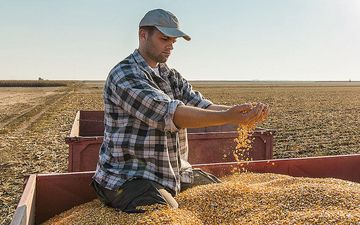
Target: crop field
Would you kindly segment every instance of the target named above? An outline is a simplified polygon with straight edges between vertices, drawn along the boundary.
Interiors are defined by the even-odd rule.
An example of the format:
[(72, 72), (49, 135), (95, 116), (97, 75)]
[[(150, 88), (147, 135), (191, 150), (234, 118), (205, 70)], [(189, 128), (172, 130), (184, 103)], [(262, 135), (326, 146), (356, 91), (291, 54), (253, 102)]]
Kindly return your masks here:
[[(231, 105), (247, 102), (263, 102), (269, 104), (271, 109), (269, 120), (258, 126), (275, 130), (274, 158), (281, 158), (315, 156), (360, 153), (360, 82), (219, 82), (197, 81), (192, 83), (193, 87), (215, 103)], [(68, 147), (64, 140), (70, 132), (75, 115), (78, 110), (103, 110), (102, 95), (103, 82), (68, 82), (66, 86), (26, 87), (0, 87), (0, 224), (9, 224), (21, 195), (23, 186), (23, 177), (28, 174), (37, 173), (64, 172), (67, 170), (67, 161)]]

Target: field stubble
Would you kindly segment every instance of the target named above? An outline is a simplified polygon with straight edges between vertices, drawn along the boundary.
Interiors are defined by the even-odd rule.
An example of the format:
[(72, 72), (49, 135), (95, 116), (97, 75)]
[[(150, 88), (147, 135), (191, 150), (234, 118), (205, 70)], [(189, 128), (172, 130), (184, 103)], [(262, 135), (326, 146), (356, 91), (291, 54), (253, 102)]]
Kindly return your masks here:
[(198, 85), (197, 89), (214, 102), (221, 104), (236, 104), (244, 102), (251, 102), (255, 101), (269, 104), (271, 109), (269, 119), (259, 126), (276, 130), (274, 152), (274, 158), (281, 158), (332, 155), (355, 153), (360, 152), (359, 136), (360, 132), (359, 124), (360, 120), (360, 86), (343, 86), (333, 83), (332, 86), (324, 86), (320, 85), (314, 86), (238, 86), (218, 87), (202, 85)]
[[(22, 193), (24, 175), (34, 173), (65, 172), (67, 168), (67, 161), (68, 147), (63, 140), (69, 133), (77, 110), (103, 110), (102, 95), (102, 83), (95, 82), (79, 83), (73, 86), (50, 88), (36, 88), (32, 90), (24, 88), (10, 88), (13, 92), (9, 92), (9, 88), (0, 88), (1, 107), (0, 114), (0, 224), (8, 224), (11, 220), (14, 211)], [(275, 85), (247, 83), (232, 84), (226, 83), (222, 84), (203, 82), (195, 82), (193, 87), (215, 103), (229, 105), (255, 101), (267, 103), (271, 106), (271, 113), (268, 121), (259, 126), (276, 130), (274, 153), (274, 158), (298, 157), (358, 153), (359, 149), (358, 138), (360, 134), (359, 122), (360, 118), (360, 85), (325, 84), (307, 85), (298, 86), (294, 85)], [(6, 92), (14, 95), (6, 96)]]
[[(23, 185), (23, 177), (28, 174), (38, 173), (65, 172), (67, 169), (67, 159), (68, 147), (65, 143), (64, 139), (69, 133), (77, 110), (102, 110), (102, 87), (94, 87), (78, 84), (78, 86), (57, 88), (55, 92), (48, 95), (44, 94), (50, 88), (35, 88), (19, 91), (24, 98), (29, 98), (21, 106), (17, 106), (16, 99), (10, 98), (7, 99), (7, 106), (15, 106), (11, 112), (5, 109), (12, 109), (12, 107), (5, 108), (1, 108), (1, 113), (6, 119), (1, 121), (4, 126), (1, 127), (0, 146), (0, 224), (9, 224), (17, 204), (21, 196)], [(0, 89), (0, 93), (2, 93), (7, 90)], [(29, 96), (32, 92), (33, 96)], [(8, 123), (6, 121), (13, 121)]]

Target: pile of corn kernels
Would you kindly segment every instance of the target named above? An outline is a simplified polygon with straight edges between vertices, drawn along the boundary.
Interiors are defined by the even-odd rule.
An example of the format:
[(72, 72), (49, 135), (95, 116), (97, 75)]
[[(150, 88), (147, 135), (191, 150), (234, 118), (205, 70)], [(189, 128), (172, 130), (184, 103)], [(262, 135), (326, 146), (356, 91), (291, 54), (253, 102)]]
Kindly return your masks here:
[(360, 184), (343, 180), (328, 178), (297, 178), (284, 175), (268, 174), (242, 173), (223, 178), (223, 183), (199, 186), (189, 189), (179, 194), (176, 198), (179, 204), (179, 209), (171, 209), (166, 206), (158, 205), (142, 207), (148, 210), (142, 214), (126, 214), (107, 207), (101, 204), (98, 199), (73, 208), (49, 220), (44, 224), (305, 224), (360, 224)]

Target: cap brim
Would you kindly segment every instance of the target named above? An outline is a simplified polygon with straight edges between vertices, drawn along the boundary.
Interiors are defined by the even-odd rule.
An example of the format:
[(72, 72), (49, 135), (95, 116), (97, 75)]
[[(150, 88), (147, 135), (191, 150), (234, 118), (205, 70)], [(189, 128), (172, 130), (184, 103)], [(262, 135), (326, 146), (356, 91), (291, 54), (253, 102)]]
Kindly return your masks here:
[(191, 37), (183, 32), (176, 28), (172, 28), (157, 26), (155, 26), (160, 32), (169, 37), (183, 37), (185, 40), (190, 41), (191, 39)]

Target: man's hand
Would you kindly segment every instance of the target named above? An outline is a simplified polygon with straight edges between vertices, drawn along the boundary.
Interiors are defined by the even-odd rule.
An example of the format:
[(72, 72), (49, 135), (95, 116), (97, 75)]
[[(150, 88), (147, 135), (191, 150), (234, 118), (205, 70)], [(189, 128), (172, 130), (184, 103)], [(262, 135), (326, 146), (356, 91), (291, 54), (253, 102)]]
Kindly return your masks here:
[(260, 123), (266, 120), (267, 120), (268, 116), (270, 112), (270, 109), (268, 105), (264, 105), (266, 106), (264, 110), (262, 111), (262, 115), (258, 123)]
[(236, 105), (226, 111), (227, 117), (230, 118), (232, 124), (239, 125), (251, 125), (262, 122), (267, 119), (269, 113), (269, 109), (268, 105), (261, 103), (247, 103), (240, 105)]

